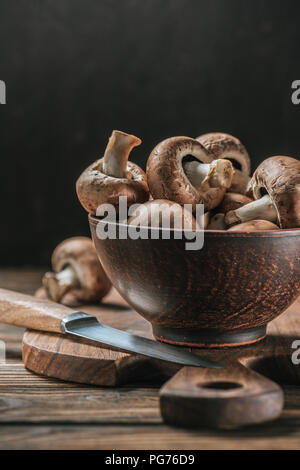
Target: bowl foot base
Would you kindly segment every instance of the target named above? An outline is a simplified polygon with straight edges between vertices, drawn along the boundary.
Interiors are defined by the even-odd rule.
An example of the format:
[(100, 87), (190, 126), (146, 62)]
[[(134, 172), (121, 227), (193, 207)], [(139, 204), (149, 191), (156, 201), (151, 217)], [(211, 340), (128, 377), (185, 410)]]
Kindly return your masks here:
[(249, 329), (228, 331), (224, 331), (209, 329), (192, 329), (170, 328), (154, 325), (152, 326), (153, 334), (156, 339), (160, 341), (175, 345), (195, 347), (210, 348), (235, 347), (251, 344), (261, 340), (266, 336), (266, 326)]

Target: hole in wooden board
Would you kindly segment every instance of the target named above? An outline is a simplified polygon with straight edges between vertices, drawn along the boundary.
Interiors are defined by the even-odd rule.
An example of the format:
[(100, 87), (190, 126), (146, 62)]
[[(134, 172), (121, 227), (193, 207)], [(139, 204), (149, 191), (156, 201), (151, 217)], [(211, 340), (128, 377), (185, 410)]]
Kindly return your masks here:
[(203, 388), (221, 390), (230, 390), (235, 389), (242, 388), (242, 385), (240, 383), (227, 381), (211, 381), (213, 382), (208, 382), (199, 384), (199, 387)]

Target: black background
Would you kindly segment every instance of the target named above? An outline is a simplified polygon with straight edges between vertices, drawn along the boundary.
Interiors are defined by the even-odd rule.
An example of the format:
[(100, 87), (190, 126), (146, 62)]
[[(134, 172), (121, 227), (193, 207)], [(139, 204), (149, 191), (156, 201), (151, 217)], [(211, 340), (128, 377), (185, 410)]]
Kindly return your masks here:
[(135, 134), (143, 139), (143, 145), (133, 151), (132, 159), (143, 166), (153, 146), (164, 138), (175, 135), (195, 136), (210, 131), (225, 131), (240, 137), (252, 156), (253, 168), (265, 157), (276, 154), (283, 154), (300, 157), (300, 108), (291, 103), (291, 82), (300, 78), (300, 1), (276, 0), (0, 0), (0, 78), (7, 84), (7, 104), (0, 106), (0, 185), (1, 208), (0, 265), (46, 264), (55, 245), (67, 236), (89, 233), (86, 215), (77, 200), (74, 188), (76, 179), (84, 168), (102, 153), (112, 129), (119, 129)]

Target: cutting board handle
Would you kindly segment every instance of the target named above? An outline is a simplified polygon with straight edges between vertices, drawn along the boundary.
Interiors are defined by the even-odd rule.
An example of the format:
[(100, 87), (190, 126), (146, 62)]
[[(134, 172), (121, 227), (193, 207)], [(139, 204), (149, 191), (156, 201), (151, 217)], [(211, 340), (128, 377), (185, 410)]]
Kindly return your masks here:
[(34, 297), (9, 290), (4, 289), (0, 289), (0, 323), (5, 323), (41, 331), (61, 333), (62, 332), (61, 323), (62, 319), (75, 311), (60, 304), (45, 300), (38, 299)]
[(226, 364), (226, 369), (203, 369), (191, 367), (184, 367), (164, 385), (160, 391), (160, 404), (162, 416), (165, 422), (186, 427), (205, 426), (226, 429), (273, 420), (280, 415), (283, 405), (283, 393), (280, 387), (272, 381), (249, 369), (238, 362), (230, 362)]

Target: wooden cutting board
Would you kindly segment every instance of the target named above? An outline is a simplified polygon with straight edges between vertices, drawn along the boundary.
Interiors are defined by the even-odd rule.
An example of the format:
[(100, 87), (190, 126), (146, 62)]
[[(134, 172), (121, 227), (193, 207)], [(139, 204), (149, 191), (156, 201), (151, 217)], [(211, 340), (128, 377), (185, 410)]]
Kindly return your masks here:
[[(160, 391), (161, 412), (166, 422), (174, 424), (193, 426), (206, 425), (223, 428), (228, 428), (270, 420), (275, 418), (280, 414), (283, 404), (282, 390), (277, 384), (283, 383), (300, 384), (300, 365), (294, 364), (292, 358), (300, 360), (300, 326), (300, 316), (295, 303), (290, 309), (269, 325), (267, 338), (261, 342), (249, 346), (217, 350), (193, 350), (197, 353), (226, 365), (226, 369), (204, 369), (188, 367), (181, 368), (172, 364), (101, 348), (86, 340), (66, 337), (56, 334), (42, 333), (26, 330), (23, 339), (23, 358), (25, 366), (33, 372), (62, 380), (102, 386), (117, 386), (133, 383), (144, 383), (153, 380), (165, 382)], [(102, 305), (83, 307), (81, 310), (94, 315), (104, 324), (146, 337), (151, 337), (151, 325), (129, 307), (114, 290)]]

